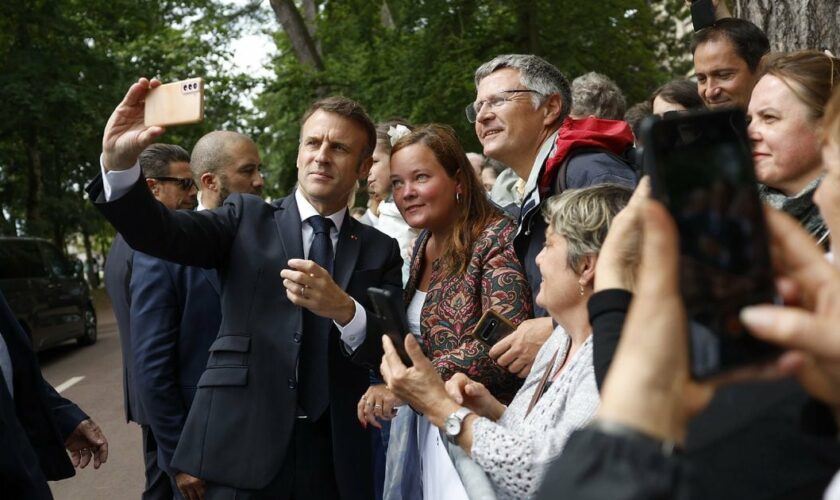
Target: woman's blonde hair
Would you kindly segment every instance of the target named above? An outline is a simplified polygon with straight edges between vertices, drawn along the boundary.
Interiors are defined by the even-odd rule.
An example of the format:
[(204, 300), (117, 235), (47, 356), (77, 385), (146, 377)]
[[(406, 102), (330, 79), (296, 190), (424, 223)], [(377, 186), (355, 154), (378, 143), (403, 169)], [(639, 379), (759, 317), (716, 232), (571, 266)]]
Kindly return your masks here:
[(613, 219), (627, 204), (633, 192), (630, 188), (615, 184), (602, 184), (596, 186), (578, 189), (567, 189), (562, 193), (548, 199), (543, 208), (543, 213), (550, 230), (566, 239), (567, 244), (567, 266), (578, 273), (586, 256), (599, 253)]
[(771, 75), (779, 78), (808, 109), (811, 120), (816, 121), (821, 120), (825, 113), (826, 105), (830, 98), (834, 87), (840, 84), (840, 63), (837, 59), (822, 52), (814, 50), (803, 50), (801, 51), (770, 53), (762, 58), (758, 71), (759, 78), (766, 75)]

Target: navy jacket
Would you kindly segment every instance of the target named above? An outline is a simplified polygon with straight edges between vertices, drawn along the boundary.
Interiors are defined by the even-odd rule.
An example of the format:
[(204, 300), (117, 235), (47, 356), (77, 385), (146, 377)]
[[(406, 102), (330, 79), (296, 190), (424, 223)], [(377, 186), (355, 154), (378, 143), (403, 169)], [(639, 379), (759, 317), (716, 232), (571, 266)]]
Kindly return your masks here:
[(170, 465), (200, 378), (206, 365), (210, 346), (217, 336), (221, 322), (220, 287), (215, 271), (179, 265), (138, 252), (134, 256), (133, 271), (130, 286), (131, 299), (130, 318), (132, 335), (130, 348), (134, 363), (133, 381), (148, 423), (157, 443), (158, 463), (162, 470), (175, 477)]
[(149, 424), (137, 395), (133, 377), (133, 368), (134, 362), (131, 349), (130, 310), (130, 298), (129, 285), (132, 275), (134, 251), (118, 233), (113, 241), (105, 263), (104, 281), (106, 290), (109, 296), (117, 323), (123, 361), (123, 390), (126, 421), (133, 421), (142, 425)]
[[(113, 223), (134, 249), (183, 264), (218, 269), (221, 286), (222, 324), (211, 350), (171, 466), (211, 482), (244, 489), (263, 489), (278, 473), (285, 460), (297, 412), (298, 390), (297, 366), (304, 335), (301, 308), (289, 302), (279, 274), (290, 258), (303, 258), (300, 215), (293, 195), (270, 204), (253, 195), (232, 194), (220, 208), (198, 212), (170, 211), (153, 199), (142, 177), (121, 199), (105, 203), (101, 176), (88, 186), (88, 193), (100, 211)], [(330, 407), (336, 481), (342, 498), (367, 500), (373, 497), (370, 436), (355, 420), (356, 404), (369, 385), (368, 369), (378, 366), (381, 360), (381, 328), (373, 319), (366, 288), (376, 286), (400, 293), (402, 261), (396, 241), (376, 230), (364, 225), (347, 215), (338, 236), (333, 273), (336, 283), (369, 311), (365, 342), (348, 357), (334, 328), (323, 368), (329, 372)]]
[(14, 390), (14, 401), (7, 388), (5, 378), (0, 371), (0, 498), (36, 500), (53, 498), (46, 481), (63, 479), (74, 475), (74, 470), (64, 446), (64, 441), (87, 415), (71, 402), (63, 398), (43, 379), (37, 359), (27, 335), (20, 326), (1, 292), (0, 294), (0, 331), (7, 346), (13, 366)]

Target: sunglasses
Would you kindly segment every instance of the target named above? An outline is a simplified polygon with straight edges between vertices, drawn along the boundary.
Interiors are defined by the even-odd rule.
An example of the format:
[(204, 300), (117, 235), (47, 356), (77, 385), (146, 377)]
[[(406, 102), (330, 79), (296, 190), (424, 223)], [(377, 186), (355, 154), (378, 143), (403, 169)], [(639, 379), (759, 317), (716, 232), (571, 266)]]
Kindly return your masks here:
[(162, 182), (172, 182), (178, 184), (180, 188), (184, 191), (188, 191), (195, 186), (194, 180), (191, 178), (183, 178), (163, 176), (148, 177), (155, 180)]

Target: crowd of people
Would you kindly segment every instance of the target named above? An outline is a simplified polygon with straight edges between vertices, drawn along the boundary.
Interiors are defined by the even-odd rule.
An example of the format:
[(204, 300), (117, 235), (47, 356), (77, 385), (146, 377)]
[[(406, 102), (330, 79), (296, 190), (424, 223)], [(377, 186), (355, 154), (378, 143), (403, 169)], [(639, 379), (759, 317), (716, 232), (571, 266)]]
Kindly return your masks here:
[[(281, 200), (264, 201), (259, 149), (250, 137), (219, 130), (203, 136), (189, 153), (181, 146), (156, 142), (166, 129), (143, 124), (144, 98), (160, 81), (141, 78), (130, 88), (105, 125), (99, 174), (86, 189), (92, 202), (118, 231), (106, 263), (106, 287), (113, 303), (122, 345), (126, 419), (142, 426), (146, 499), (361, 499), (571, 498), (575, 499), (840, 498), (840, 440), (840, 332), (833, 321), (840, 312), (840, 276), (832, 252), (832, 229), (840, 226), (840, 60), (816, 49), (774, 54), (765, 33), (748, 21), (724, 17), (696, 32), (691, 46), (696, 81), (678, 78), (659, 87), (645, 101), (628, 106), (618, 84), (593, 71), (570, 82), (557, 67), (535, 55), (501, 54), (474, 70), (475, 98), (464, 110), (484, 151), (466, 153), (451, 126), (393, 120), (375, 124), (359, 102), (336, 96), (316, 100), (302, 116), (295, 189)], [(679, 286), (680, 236), (666, 207), (651, 198), (651, 183), (641, 170), (643, 118), (739, 107), (747, 116), (758, 195), (764, 203), (782, 304), (756, 304), (741, 311), (740, 319), (755, 336), (786, 349), (776, 360), (701, 382), (689, 376), (690, 335)], [(95, 423), (42, 380), (22, 332), (0, 299), (0, 410), (0, 441), (21, 453), (14, 467), (0, 463), (0, 497), (51, 498), (45, 480), (71, 475), (62, 442), (78, 466), (107, 460), (108, 445)], [(397, 346), (367, 295), (371, 286), (401, 297), (409, 332)], [(477, 336), (477, 328), (490, 310), (512, 331), (492, 344)], [(365, 208), (352, 206), (363, 181), (370, 200)]]

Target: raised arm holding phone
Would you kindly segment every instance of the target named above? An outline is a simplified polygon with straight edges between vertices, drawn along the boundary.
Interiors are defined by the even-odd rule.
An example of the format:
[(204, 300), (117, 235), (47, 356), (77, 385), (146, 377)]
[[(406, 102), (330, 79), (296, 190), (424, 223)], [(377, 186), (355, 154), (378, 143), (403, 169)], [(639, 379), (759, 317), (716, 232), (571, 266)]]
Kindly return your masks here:
[[(256, 493), (268, 497), (334, 497), (368, 499), (373, 495), (369, 437), (354, 420), (356, 403), (369, 384), (368, 371), (381, 357), (378, 323), (368, 315), (368, 286), (401, 291), (401, 260), (396, 243), (381, 233), (358, 222), (347, 214), (346, 202), (358, 179), (366, 177), (376, 139), (373, 125), (358, 102), (332, 96), (315, 102), (304, 117), (297, 159), (298, 190), (270, 205), (257, 195), (232, 193), (220, 208), (198, 212), (170, 211), (153, 200), (134, 165), (139, 152), (164, 132), (164, 127), (144, 125), (144, 99), (160, 82), (142, 78), (131, 87), (108, 121), (103, 137), (102, 165), (108, 180), (96, 178), (87, 189), (94, 203), (137, 250), (180, 264), (218, 269), (221, 280), (222, 321), (172, 461), (172, 468), (206, 481), (206, 497)], [(315, 470), (307, 467), (310, 463), (328, 464)]]

